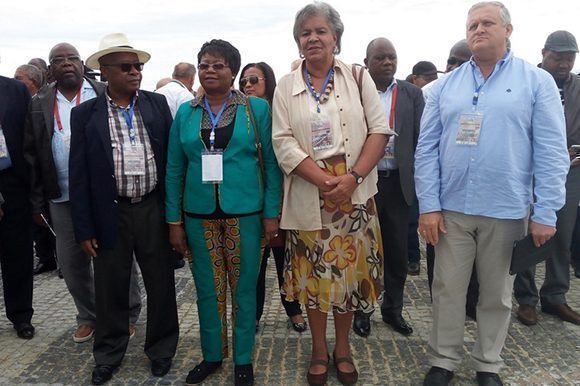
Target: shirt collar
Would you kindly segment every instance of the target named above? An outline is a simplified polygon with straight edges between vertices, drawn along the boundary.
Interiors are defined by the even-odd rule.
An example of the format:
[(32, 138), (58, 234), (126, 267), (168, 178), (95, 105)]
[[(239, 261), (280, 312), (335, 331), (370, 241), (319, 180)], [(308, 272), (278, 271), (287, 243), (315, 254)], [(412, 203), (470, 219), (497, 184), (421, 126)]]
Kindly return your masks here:
[(378, 94), (388, 94), (392, 92), (394, 88), (397, 84), (397, 82), (395, 78), (394, 77), (391, 83), (390, 83), (384, 92), (379, 90), (376, 90), (380, 93)]
[[(88, 82), (86, 78), (83, 78), (83, 82), (81, 86), (81, 95), (85, 90), (89, 90), (93, 88), (92, 87), (90, 83)], [(58, 89), (56, 83), (55, 86), (57, 98), (57, 100), (62, 101), (69, 101), (64, 96)]]
[[(303, 60), (300, 66), (294, 71), (293, 70), (294, 78), (292, 90), (292, 95), (294, 96), (306, 91), (307, 91), (307, 87), (302, 75), (303, 71), (303, 66), (305, 66), (305, 60)], [(337, 60), (334, 60), (333, 66), (335, 74), (341, 71), (341, 69)]]
[[(509, 61), (513, 58), (513, 54), (511, 50), (509, 48), (504, 54), (497, 62), (495, 66), (495, 68), (503, 66), (503, 64)], [(472, 67), (478, 67), (477, 63), (475, 61), (474, 57), (472, 56), (469, 61)]]
[[(105, 94), (109, 105), (114, 108), (125, 109), (129, 107), (126, 107), (124, 108), (115, 103), (111, 98), (108, 93), (108, 89), (107, 87)], [(137, 89), (135, 96), (132, 98), (136, 105), (139, 95), (139, 91)]]
[[(228, 100), (228, 105), (236, 104), (241, 105), (247, 105), (247, 97), (240, 91), (236, 89), (232, 90), (232, 98)], [(198, 95), (193, 99), (191, 100), (190, 105), (194, 108), (198, 106), (203, 107), (204, 105), (204, 95), (202, 94), (203, 95)]]

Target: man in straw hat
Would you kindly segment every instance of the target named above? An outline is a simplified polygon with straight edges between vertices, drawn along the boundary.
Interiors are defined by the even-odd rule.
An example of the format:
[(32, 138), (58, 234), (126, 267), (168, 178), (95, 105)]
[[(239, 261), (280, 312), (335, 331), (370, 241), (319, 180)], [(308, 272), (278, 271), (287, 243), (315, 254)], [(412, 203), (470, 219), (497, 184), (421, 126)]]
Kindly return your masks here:
[(139, 90), (144, 63), (150, 59), (150, 54), (133, 48), (124, 34), (117, 33), (104, 36), (97, 51), (86, 60), (88, 68), (97, 69), (109, 80), (105, 93), (74, 108), (71, 117), (70, 182), (70, 197), (75, 236), (84, 251), (94, 258), (96, 309), (96, 326), (93, 352), (96, 363), (92, 376), (92, 384), (101, 385), (108, 381), (122, 361), (129, 339), (129, 290), (133, 253), (140, 267), (147, 292), (147, 329), (145, 341), (145, 352), (152, 362), (151, 371), (154, 376), (164, 376), (168, 371), (175, 353), (178, 337), (178, 328), (173, 269), (169, 254), (168, 232), (164, 220), (163, 211), (167, 140), (172, 120), (165, 98), (161, 95)]

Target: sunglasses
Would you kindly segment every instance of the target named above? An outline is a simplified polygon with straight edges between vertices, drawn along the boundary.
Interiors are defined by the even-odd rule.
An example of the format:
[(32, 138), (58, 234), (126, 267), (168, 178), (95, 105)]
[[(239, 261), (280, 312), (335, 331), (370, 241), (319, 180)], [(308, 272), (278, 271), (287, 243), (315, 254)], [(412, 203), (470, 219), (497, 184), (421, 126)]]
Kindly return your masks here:
[(72, 63), (79, 63), (81, 62), (81, 58), (79, 56), (75, 55), (70, 55), (72, 56), (63, 56), (55, 57), (50, 60), (51, 65), (60, 65), (64, 64), (67, 60)]
[(449, 59), (448, 57), (447, 64), (449, 65), (453, 65), (451, 66), (457, 65), (459, 66), (466, 62), (467, 61), (461, 60), (459, 59), (454, 57), (450, 57)]
[(125, 63), (105, 64), (101, 64), (101, 66), (110, 67), (117, 67), (121, 69), (121, 71), (126, 73), (130, 72), (132, 68), (140, 72), (142, 71), (144, 67), (144, 63), (137, 62), (139, 63)]
[(240, 84), (243, 89), (247, 84), (248, 82), (253, 85), (257, 84), (260, 80), (265, 80), (265, 78), (252, 75), (252, 76), (245, 77), (240, 79)]
[(198, 64), (198, 70), (201, 71), (206, 71), (211, 67), (213, 70), (218, 71), (222, 70), (227, 67), (230, 67), (224, 63), (219, 62), (210, 64), (211, 63), (203, 63), (203, 62)]

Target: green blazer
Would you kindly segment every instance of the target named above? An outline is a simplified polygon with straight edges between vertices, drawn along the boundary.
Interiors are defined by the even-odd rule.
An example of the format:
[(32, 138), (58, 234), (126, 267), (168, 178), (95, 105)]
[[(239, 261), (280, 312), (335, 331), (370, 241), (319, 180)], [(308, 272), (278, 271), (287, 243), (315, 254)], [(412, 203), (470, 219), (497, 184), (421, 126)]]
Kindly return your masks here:
[[(221, 209), (228, 214), (239, 215), (263, 211), (263, 218), (278, 218), (281, 202), (281, 188), (282, 176), (271, 143), (271, 115), (268, 104), (265, 100), (250, 97), (246, 100), (250, 102), (254, 114), (262, 148), (262, 154), (266, 178), (265, 187), (260, 171), (254, 131), (247, 110), (248, 105), (238, 104), (232, 137), (223, 153), (223, 182), (217, 185), (217, 192)], [(216, 192), (215, 185), (202, 183), (201, 152), (207, 149), (201, 138), (201, 124), (203, 107), (199, 105), (194, 106), (190, 103), (184, 103), (178, 110), (170, 130), (166, 178), (166, 222), (182, 221), (182, 211), (200, 215), (211, 214), (216, 210)]]

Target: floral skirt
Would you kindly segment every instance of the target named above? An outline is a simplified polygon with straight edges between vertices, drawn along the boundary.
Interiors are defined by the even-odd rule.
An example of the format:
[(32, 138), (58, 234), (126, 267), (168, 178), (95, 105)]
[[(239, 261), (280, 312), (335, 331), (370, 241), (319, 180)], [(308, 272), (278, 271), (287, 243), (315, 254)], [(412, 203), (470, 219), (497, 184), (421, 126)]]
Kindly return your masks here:
[[(304, 306), (324, 312), (337, 311), (341, 313), (359, 310), (370, 312), (377, 306), (377, 298), (383, 288), (383, 254), (380, 228), (374, 198), (370, 198), (365, 204), (355, 204), (349, 203), (337, 204), (327, 199), (321, 198), (322, 229), (314, 231), (289, 230), (286, 236), (283, 292), (289, 302), (297, 300)], [(346, 163), (343, 157), (334, 157), (323, 161), (324, 169), (333, 175), (338, 176), (346, 174)]]

